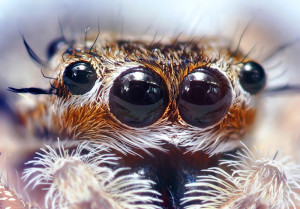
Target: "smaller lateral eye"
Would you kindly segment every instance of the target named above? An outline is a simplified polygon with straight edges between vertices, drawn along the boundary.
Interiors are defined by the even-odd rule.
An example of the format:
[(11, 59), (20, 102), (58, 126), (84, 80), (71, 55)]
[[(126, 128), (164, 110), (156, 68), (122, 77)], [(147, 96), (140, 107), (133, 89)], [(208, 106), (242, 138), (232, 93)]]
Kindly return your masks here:
[(251, 94), (256, 94), (261, 91), (264, 87), (266, 83), (266, 76), (263, 67), (257, 63), (252, 61), (251, 61), (244, 63), (244, 64), (241, 69), (239, 77), (239, 81), (244, 90), (250, 93)]
[(80, 95), (84, 94), (92, 89), (97, 79), (97, 75), (95, 70), (90, 63), (82, 61), (81, 61), (70, 64), (69, 66), (66, 67), (66, 68), (63, 75), (63, 80), (64, 84), (69, 91), (73, 94), (76, 95)]

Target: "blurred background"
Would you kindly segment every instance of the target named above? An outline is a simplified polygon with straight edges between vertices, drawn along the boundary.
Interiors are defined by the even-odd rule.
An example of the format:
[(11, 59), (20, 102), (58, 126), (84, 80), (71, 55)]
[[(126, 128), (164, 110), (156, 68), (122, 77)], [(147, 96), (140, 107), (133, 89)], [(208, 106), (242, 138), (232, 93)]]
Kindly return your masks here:
[[(261, 0), (242, 1), (236, 0), (223, 1), (219, 0), (169, 0), (165, 1), (153, 0), (149, 1), (127, 0), (94, 1), (64, 0), (41, 1), (35, 0), (0, 0), (0, 96), (3, 105), (5, 101), (10, 104), (14, 103), (18, 96), (7, 91), (7, 86), (22, 87), (32, 87), (38, 80), (43, 79), (39, 67), (31, 61), (23, 45), (20, 33), (24, 34), (31, 48), (42, 58), (46, 57), (45, 49), (50, 41), (60, 36), (59, 19), (64, 29), (65, 35), (71, 39), (73, 35), (83, 34), (87, 27), (96, 30), (99, 19), (101, 31), (108, 30), (127, 34), (142, 35), (148, 34), (153, 36), (157, 33), (162, 36), (176, 36), (180, 33), (187, 36), (223, 36), (233, 40), (233, 44), (237, 44), (248, 23), (249, 26), (244, 35), (241, 44), (242, 51), (247, 52), (255, 46), (251, 54), (254, 59), (261, 61), (276, 49), (280, 45), (300, 39), (300, 3), (296, 0), (281, 1)], [(300, 97), (296, 95), (284, 95), (265, 99), (255, 132), (256, 146), (263, 151), (270, 149), (279, 149), (300, 160), (300, 107)], [(271, 62), (264, 63), (270, 78), (281, 78), (276, 80), (277, 83), (299, 83), (300, 70), (298, 65), (300, 50), (300, 43), (296, 42), (272, 58)], [(5, 107), (0, 115), (0, 129), (3, 133), (8, 135), (9, 129), (13, 130), (13, 126), (4, 119), (4, 114), (9, 110)], [(0, 144), (3, 137), (0, 133)]]

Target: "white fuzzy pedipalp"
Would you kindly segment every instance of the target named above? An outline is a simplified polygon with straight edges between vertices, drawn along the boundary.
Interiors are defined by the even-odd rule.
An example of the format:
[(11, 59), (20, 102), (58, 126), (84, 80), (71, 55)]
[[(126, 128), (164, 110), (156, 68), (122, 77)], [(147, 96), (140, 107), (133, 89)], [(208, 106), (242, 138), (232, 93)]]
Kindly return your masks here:
[(225, 160), (221, 163), (226, 165), (232, 169), (232, 175), (220, 168), (212, 168), (205, 170), (212, 175), (204, 176), (200, 176), (196, 182), (186, 186), (193, 189), (187, 192), (190, 196), (183, 199), (182, 205), (194, 200), (202, 201), (202, 205), (197, 205), (187, 206), (188, 209), (200, 208), (207, 209), (217, 208), (226, 209), (255, 209), (259, 208), (266, 209), (282, 209), (295, 208), (300, 199), (299, 193), (300, 189), (300, 166), (290, 161), (286, 158), (276, 156), (272, 158), (265, 158), (250, 152), (246, 147), (236, 154), (236, 160)]
[[(40, 156), (29, 162), (33, 167), (25, 170), (23, 178), (29, 180), (28, 185), (35, 187), (39, 185), (47, 185), (48, 191), (45, 198), (45, 208), (79, 208), (104, 209), (115, 208), (119, 209), (132, 208), (143, 208), (148, 209), (157, 207), (152, 203), (159, 200), (155, 197), (160, 195), (152, 190), (152, 181), (141, 179), (138, 175), (132, 174), (123, 175), (121, 172), (127, 168), (120, 168), (116, 170), (111, 169), (106, 165), (113, 164), (119, 159), (111, 154), (100, 154), (108, 150), (100, 146), (95, 147), (95, 145), (91, 146), (86, 142), (78, 146), (76, 150), (71, 152), (59, 143), (56, 148), (51, 147), (47, 144), (45, 149), (41, 149), (43, 153), (37, 153)], [(88, 153), (83, 153), (83, 151), (88, 151)]]

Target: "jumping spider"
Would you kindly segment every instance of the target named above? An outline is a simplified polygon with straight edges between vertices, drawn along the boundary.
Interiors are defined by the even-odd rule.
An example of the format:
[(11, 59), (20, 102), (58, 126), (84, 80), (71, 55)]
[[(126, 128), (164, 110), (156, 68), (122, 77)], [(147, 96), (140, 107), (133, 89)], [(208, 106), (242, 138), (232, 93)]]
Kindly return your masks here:
[[(221, 38), (204, 38), (191, 40), (183, 38), (165, 38), (158, 41), (149, 39), (130, 39), (111, 33), (104, 33), (93, 37), (69, 41), (63, 37), (51, 42), (48, 51), (48, 62), (41, 60), (29, 46), (23, 37), (25, 46), (30, 56), (43, 67), (44, 88), (8, 88), (12, 91), (20, 94), (28, 92), (26, 99), (32, 101), (19, 106), (17, 114), (19, 122), (26, 131), (22, 138), (22, 143), (14, 149), (12, 154), (7, 153), (7, 165), (22, 172), (22, 180), (11, 177), (10, 185), (6, 182), (3, 174), (0, 186), (0, 206), (6, 208), (153, 208), (295, 208), (299, 197), (300, 167), (280, 156), (263, 157), (247, 148), (252, 143), (248, 136), (254, 123), (262, 95), (268, 92), (284, 91), (290, 88), (272, 89), (265, 88), (267, 78), (264, 68), (238, 49), (230, 49), (229, 42)], [(6, 173), (13, 176), (8, 167)]]

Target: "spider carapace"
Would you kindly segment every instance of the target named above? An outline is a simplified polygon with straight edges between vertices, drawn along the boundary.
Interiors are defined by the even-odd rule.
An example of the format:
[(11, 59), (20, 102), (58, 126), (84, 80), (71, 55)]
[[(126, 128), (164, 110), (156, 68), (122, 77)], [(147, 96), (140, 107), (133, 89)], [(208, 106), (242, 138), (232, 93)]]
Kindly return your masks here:
[[(49, 61), (46, 63), (40, 60), (24, 40), (25, 45), (31, 57), (44, 66), (43, 71), (47, 88), (10, 88), (13, 92), (37, 94), (32, 96), (35, 106), (19, 109), (19, 117), (26, 128), (37, 138), (46, 139), (49, 145), (43, 153), (26, 165), (24, 178), (39, 187), (41, 182), (47, 183), (48, 192), (44, 201), (47, 207), (95, 208), (191, 208), (216, 206), (234, 208), (234, 204), (245, 204), (234, 202), (243, 195), (232, 196), (225, 194), (230, 185), (229, 181), (232, 171), (228, 168), (247, 154), (239, 151), (242, 142), (249, 143), (248, 135), (254, 123), (260, 96), (266, 84), (266, 75), (262, 66), (241, 53), (238, 49), (232, 50), (224, 39), (206, 38), (190, 40), (184, 38), (155, 40), (141, 40), (121, 38), (115, 34), (107, 33), (95, 38), (69, 42), (62, 38), (51, 43), (48, 52)], [(269, 205), (257, 198), (256, 208)], [(88, 192), (80, 194), (74, 187), (86, 188)], [(223, 190), (225, 200), (217, 196)], [(72, 184), (74, 190), (68, 190), (68, 184)], [(86, 178), (85, 172), (89, 173), (92, 177)], [(72, 191), (79, 194), (71, 196)], [(87, 167), (80, 171), (80, 166)], [(91, 184), (93, 178), (98, 180)], [(233, 187), (239, 187), (232, 182)], [(242, 190), (236, 189), (237, 194)]]

